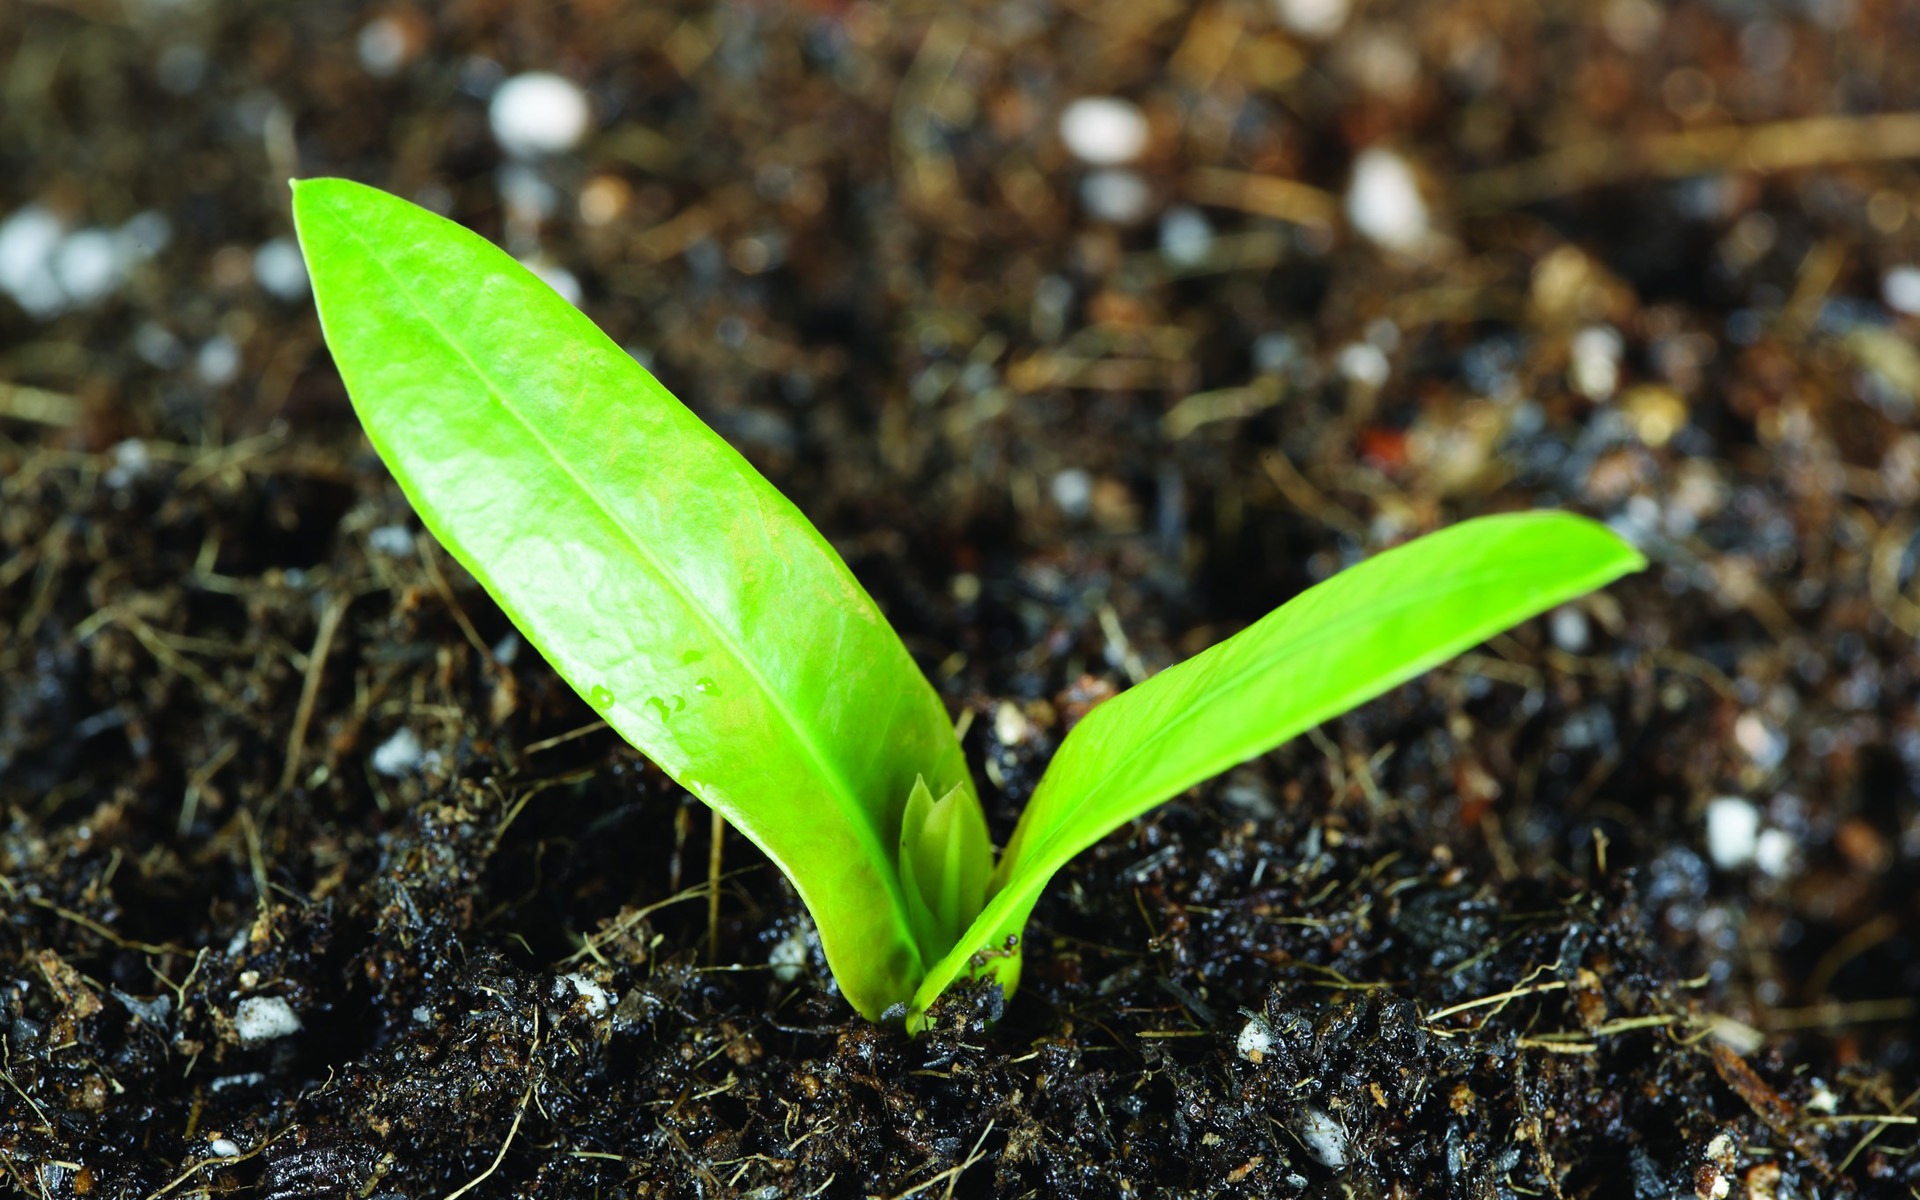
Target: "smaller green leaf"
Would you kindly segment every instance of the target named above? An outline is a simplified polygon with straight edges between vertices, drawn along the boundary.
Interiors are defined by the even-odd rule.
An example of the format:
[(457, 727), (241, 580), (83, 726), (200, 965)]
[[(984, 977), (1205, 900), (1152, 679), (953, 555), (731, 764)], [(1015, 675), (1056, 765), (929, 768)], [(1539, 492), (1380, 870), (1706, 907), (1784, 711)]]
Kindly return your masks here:
[(1065, 739), (1024, 812), (999, 866), (985, 910), (946, 956), (933, 964), (910, 1009), (910, 1025), (965, 971), (976, 953), (993, 955), (986, 969), (1010, 991), (1018, 980), (1020, 956), (1006, 952), (1047, 883), (1073, 856), (1155, 805), (1397, 685), (1517, 623), (1646, 565), (1641, 555), (1600, 524), (1570, 514), (1543, 512), (1478, 518), (1382, 553), (1304, 592), (1242, 632), (1095, 708)]
[(947, 952), (982, 908), (993, 863), (992, 850), (983, 813), (975, 794), (957, 785), (935, 801), (923, 778), (917, 779), (903, 815), (898, 860), (902, 886), (925, 960), (931, 962)]

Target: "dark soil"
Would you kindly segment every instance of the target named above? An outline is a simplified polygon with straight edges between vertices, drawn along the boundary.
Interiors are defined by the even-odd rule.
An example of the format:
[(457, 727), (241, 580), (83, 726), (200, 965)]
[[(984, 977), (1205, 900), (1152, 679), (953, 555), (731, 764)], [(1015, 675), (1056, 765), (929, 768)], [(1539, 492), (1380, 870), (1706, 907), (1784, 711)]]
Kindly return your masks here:
[[(1523, 5), (1439, 0), (1365, 4), (1328, 43), (1284, 33), (1266, 3), (661, 5), (480, 0), (429, 6), (179, 0), (12, 0), (0, 7), (0, 222), (36, 204), (72, 228), (133, 229), (148, 252), (107, 295), (57, 311), (0, 298), (0, 1180), (28, 1197), (875, 1196), (1920, 1197), (1920, 718), (1919, 323), (1892, 310), (1890, 272), (1920, 260), (1920, 189), (1909, 110), (1920, 110), (1920, 11), (1905, 3)], [(1596, 514), (1643, 544), (1656, 566), (1168, 805), (1076, 861), (1035, 912), (1021, 992), (955, 996), (922, 1039), (862, 1022), (834, 993), (791, 888), (739, 838), (728, 839), (710, 962), (707, 813), (604, 729), (418, 526), (360, 436), (305, 299), (267, 291), (292, 174), (347, 174), (423, 200), (578, 277), (586, 309), (747, 454), (836, 541), (960, 714), (999, 838), (1075, 716), (1367, 552), (1470, 514), (1549, 504)], [(1085, 95), (1128, 96), (1150, 117), (1139, 221), (1096, 220), (1055, 122)], [(596, 126), (574, 154), (514, 167), (490, 138), (485, 97), (502, 75), (553, 68), (587, 87)], [(1347, 229), (1339, 204), (1357, 153), (1382, 144), (1419, 167), (1436, 231), (1406, 254)], [(1620, 337), (1617, 387), (1593, 382), (1593, 326)]]

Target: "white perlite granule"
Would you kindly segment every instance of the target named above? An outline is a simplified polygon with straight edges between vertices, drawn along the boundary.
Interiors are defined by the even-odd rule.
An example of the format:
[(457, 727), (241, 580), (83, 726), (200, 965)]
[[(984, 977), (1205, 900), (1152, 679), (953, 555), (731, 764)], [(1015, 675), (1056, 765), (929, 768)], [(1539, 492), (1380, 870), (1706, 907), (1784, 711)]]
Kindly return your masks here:
[(302, 1027), (302, 1023), (286, 1000), (279, 997), (248, 997), (240, 1001), (236, 1009), (234, 1020), (236, 1033), (245, 1042), (259, 1042), (277, 1039), (298, 1032)]

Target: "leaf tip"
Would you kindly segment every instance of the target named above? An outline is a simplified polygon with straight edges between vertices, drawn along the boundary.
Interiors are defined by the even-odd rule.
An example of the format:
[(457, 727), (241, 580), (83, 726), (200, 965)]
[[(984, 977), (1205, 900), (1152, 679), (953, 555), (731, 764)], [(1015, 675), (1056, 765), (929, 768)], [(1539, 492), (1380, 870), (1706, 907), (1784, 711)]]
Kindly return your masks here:
[(1591, 522), (1607, 540), (1614, 555), (1611, 565), (1614, 570), (1613, 579), (1644, 570), (1650, 565), (1648, 559), (1638, 546), (1616, 531), (1600, 522)]

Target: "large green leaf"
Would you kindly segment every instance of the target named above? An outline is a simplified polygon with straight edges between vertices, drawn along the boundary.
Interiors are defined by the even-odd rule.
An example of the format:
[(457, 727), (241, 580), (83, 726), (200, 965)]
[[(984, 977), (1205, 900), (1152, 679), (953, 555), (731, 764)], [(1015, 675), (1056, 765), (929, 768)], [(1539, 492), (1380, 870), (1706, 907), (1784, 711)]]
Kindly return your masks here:
[(1242, 632), (1095, 708), (1067, 737), (1044, 775), (996, 871), (991, 898), (965, 936), (931, 970), (915, 997), (912, 1020), (968, 969), (973, 954), (993, 951), (987, 970), (1010, 989), (1018, 979), (1019, 954), (1004, 954), (1051, 877), (1080, 851), (1172, 796), (1376, 696), (1522, 620), (1646, 565), (1640, 555), (1603, 526), (1573, 515), (1545, 512), (1480, 518), (1457, 525), (1366, 560), (1305, 592)]
[(296, 182), (294, 211), (327, 341), (370, 438), (431, 532), (482, 584), (552, 665), (611, 725), (686, 788), (722, 813), (787, 873), (815, 917), (830, 966), (851, 1004), (870, 1018), (909, 998), (924, 969), (896, 874), (902, 811), (919, 774), (939, 793), (973, 788), (944, 708), (898, 638), (839, 557), (792, 504), (576, 309), (486, 240), (409, 203), (345, 180)]

